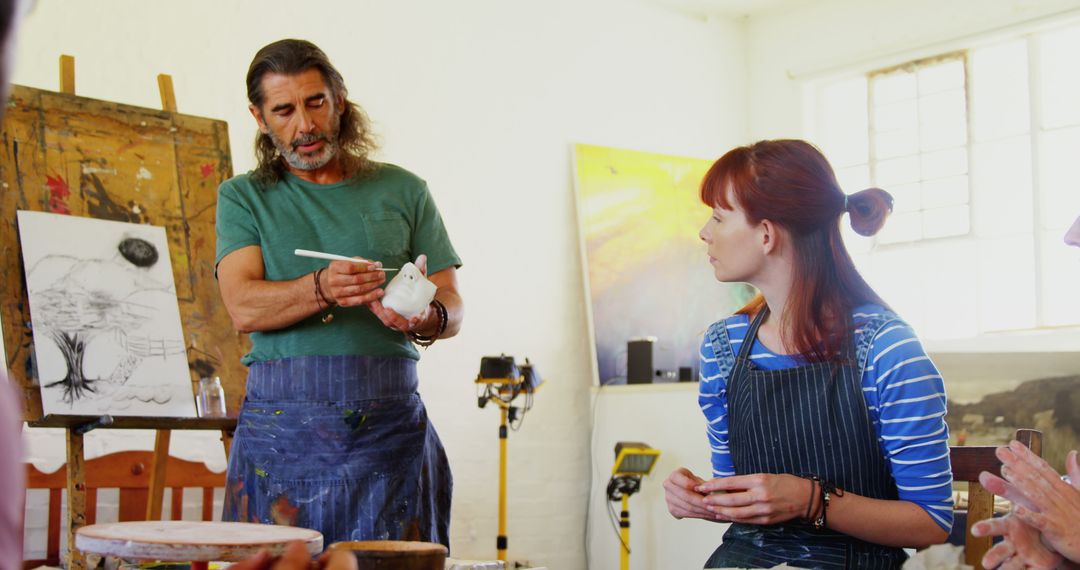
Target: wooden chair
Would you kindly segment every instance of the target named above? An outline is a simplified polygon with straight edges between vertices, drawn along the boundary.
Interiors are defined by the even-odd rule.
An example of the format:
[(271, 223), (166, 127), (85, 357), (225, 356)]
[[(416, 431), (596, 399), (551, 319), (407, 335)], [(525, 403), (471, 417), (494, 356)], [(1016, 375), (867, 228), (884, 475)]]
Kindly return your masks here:
[[(87, 524), (95, 524), (98, 489), (119, 488), (119, 505), (118, 522), (145, 520), (150, 481), (150, 467), (154, 453), (148, 451), (126, 451), (109, 454), (86, 462), (86, 483), (87, 489), (86, 514)], [(169, 456), (164, 487), (172, 488), (170, 520), (181, 520), (184, 488), (202, 488), (202, 521), (213, 520), (213, 488), (225, 486), (225, 473), (212, 473), (201, 463), (191, 462)], [(66, 487), (66, 465), (51, 473), (44, 473), (27, 463), (27, 489), (49, 489), (46, 559), (24, 560), (23, 569), (28, 570), (41, 565), (59, 566), (60, 535), (62, 530), (61, 517), (61, 493)]]
[[(994, 496), (978, 482), (978, 477), (981, 472), (986, 471), (1000, 476), (1001, 463), (994, 454), (998, 446), (950, 446), (950, 455), (954, 481), (966, 481), (968, 485), (968, 504), (965, 534), (965, 562), (978, 570), (983, 570), (981, 559), (991, 547), (991, 537), (974, 537), (971, 533), (971, 526), (976, 522), (993, 516)], [(1030, 429), (1018, 429), (1014, 438), (1027, 446), (1036, 454), (1041, 456), (1042, 444), (1042, 432)]]

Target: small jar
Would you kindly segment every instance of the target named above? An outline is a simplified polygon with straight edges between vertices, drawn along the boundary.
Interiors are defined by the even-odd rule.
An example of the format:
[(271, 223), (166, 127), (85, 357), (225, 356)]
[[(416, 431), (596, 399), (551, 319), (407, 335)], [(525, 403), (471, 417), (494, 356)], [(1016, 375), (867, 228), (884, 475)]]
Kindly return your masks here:
[(200, 379), (198, 392), (196, 400), (199, 417), (225, 417), (226, 413), (225, 396), (220, 377), (204, 377)]

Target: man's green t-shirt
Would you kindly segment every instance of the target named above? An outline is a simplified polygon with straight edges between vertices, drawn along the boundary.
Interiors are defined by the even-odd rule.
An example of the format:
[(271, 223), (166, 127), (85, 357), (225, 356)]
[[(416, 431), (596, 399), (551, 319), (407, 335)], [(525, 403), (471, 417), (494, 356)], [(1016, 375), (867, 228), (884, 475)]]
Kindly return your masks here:
[[(218, 191), (216, 229), (217, 241), (215, 266), (232, 251), (251, 245), (260, 247), (267, 281), (293, 280), (327, 265), (327, 261), (296, 256), (293, 251), (298, 248), (381, 261), (384, 267), (399, 267), (425, 253), (429, 275), (461, 263), (449, 239), (442, 220), (424, 180), (393, 164), (380, 164), (376, 172), (364, 178), (324, 185), (307, 182), (289, 173), (278, 183), (264, 186), (254, 182), (247, 173), (223, 182)], [(403, 335), (388, 328), (366, 307), (337, 307), (332, 322), (323, 323), (317, 314), (281, 330), (251, 333), (252, 351), (242, 358), (243, 364), (305, 355), (355, 355), (396, 356), (419, 359), (418, 351)], [(387, 278), (392, 279), (395, 273), (387, 272)], [(316, 295), (312, 281), (312, 296)]]

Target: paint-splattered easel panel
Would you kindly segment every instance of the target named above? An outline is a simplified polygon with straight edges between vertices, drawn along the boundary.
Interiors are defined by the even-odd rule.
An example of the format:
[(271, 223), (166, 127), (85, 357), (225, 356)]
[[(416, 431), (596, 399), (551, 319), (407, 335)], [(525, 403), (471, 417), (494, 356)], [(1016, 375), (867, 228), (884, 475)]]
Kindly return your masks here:
[(245, 349), (222, 308), (213, 273), (216, 188), (233, 173), (225, 122), (17, 86), (13, 88), (4, 123), (0, 169), (0, 268), (6, 281), (0, 299), (8, 368), (25, 389), (27, 418), (36, 419), (42, 415), (36, 386), (30, 376), (32, 337), (16, 228), (16, 211), (21, 209), (161, 226), (166, 230), (189, 361), (194, 377), (219, 375), (225, 385), (229, 409), (236, 410), (243, 395), (244, 368), (238, 362)]

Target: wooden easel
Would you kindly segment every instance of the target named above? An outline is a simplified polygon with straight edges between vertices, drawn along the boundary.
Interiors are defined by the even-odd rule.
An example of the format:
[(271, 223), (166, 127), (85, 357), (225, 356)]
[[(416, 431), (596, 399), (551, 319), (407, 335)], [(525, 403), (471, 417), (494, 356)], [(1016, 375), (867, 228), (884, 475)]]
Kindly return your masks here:
[[(49, 415), (27, 423), (33, 427), (60, 427), (66, 430), (67, 482), (67, 496), (70, 524), (68, 534), (68, 569), (73, 570), (84, 570), (86, 566), (85, 556), (74, 547), (76, 532), (86, 524), (86, 480), (83, 436), (88, 432), (98, 428), (121, 429), (156, 429), (154, 454), (150, 474), (150, 488), (145, 520), (157, 520), (161, 518), (167, 462), (172, 429), (220, 430), (227, 458), (230, 451), (232, 436), (236, 426), (236, 418), (161, 418)], [(60, 58), (60, 93), (75, 95), (74, 57), (63, 54)], [(177, 109), (171, 76), (161, 73), (157, 78), (163, 110), (176, 114)]]

